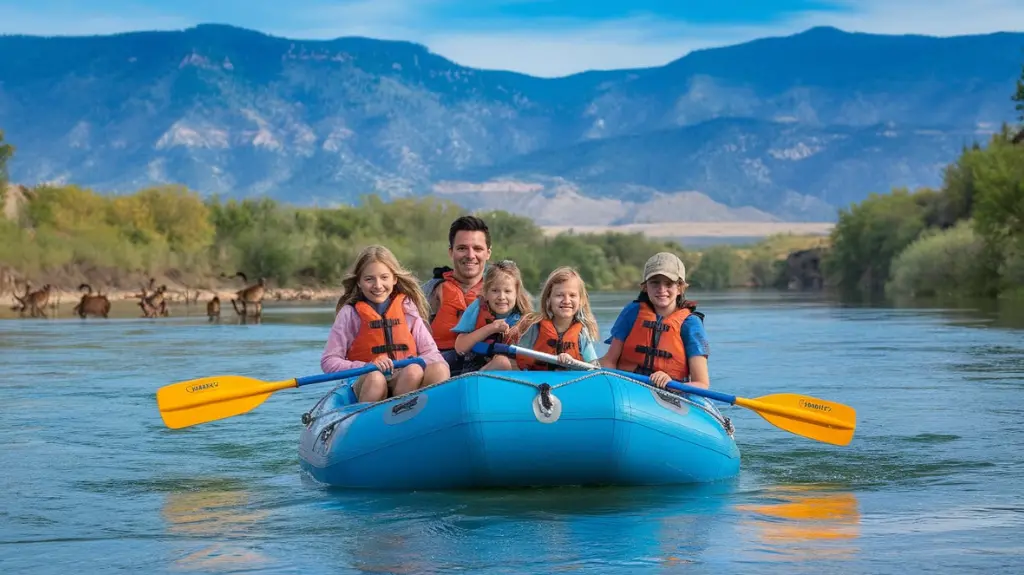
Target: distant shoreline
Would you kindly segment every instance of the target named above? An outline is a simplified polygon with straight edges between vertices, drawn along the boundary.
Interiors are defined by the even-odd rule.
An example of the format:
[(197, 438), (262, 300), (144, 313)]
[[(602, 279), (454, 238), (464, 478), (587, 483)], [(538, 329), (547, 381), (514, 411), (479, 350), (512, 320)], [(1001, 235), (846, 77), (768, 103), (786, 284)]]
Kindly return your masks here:
[(541, 226), (546, 236), (553, 236), (571, 229), (578, 233), (603, 233), (607, 232), (630, 233), (640, 232), (649, 237), (666, 238), (705, 237), (742, 237), (759, 238), (776, 234), (815, 235), (827, 236), (836, 224), (832, 222), (745, 222), (729, 221), (727, 222), (688, 222), (642, 223), (608, 226), (587, 225), (581, 226), (566, 225), (554, 226)]
[[(205, 305), (216, 295), (220, 299), (222, 317), (237, 317), (230, 301), (236, 295), (234, 290), (186, 289), (169, 282), (167, 300), (173, 317), (175, 310), (190, 310), (186, 315), (205, 315)], [(263, 300), (264, 308), (278, 302), (336, 302), (341, 293), (340, 287), (328, 288), (310, 288), (292, 288), (270, 289)], [(141, 317), (141, 309), (138, 305), (138, 290), (113, 289), (101, 291), (112, 303), (111, 317)], [(46, 314), (51, 314), (55, 307), (57, 311), (57, 318), (79, 317), (71, 313), (73, 308), (80, 300), (82, 292), (58, 288), (52, 293), (50, 302), (46, 307)], [(0, 294), (0, 319), (18, 319), (22, 317), (18, 312), (11, 309), (16, 303), (11, 293)], [(189, 300), (185, 299), (187, 292)]]

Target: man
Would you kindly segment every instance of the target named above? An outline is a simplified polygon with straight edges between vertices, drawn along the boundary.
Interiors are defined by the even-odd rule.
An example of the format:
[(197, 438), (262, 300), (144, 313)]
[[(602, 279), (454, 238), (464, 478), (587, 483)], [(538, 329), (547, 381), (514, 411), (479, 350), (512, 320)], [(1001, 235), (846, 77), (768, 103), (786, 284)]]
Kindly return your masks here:
[(475, 216), (468, 215), (457, 218), (451, 225), (449, 232), (449, 254), (453, 267), (434, 268), (434, 278), (424, 285), (431, 311), (430, 323), (433, 336), (439, 350), (448, 362), (452, 376), (461, 374), (468, 367), (463, 357), (454, 350), (454, 343), (457, 335), (451, 331), (457, 324), (462, 314), (478, 295), (481, 289), (485, 266), (491, 255), (491, 237), (486, 222)]

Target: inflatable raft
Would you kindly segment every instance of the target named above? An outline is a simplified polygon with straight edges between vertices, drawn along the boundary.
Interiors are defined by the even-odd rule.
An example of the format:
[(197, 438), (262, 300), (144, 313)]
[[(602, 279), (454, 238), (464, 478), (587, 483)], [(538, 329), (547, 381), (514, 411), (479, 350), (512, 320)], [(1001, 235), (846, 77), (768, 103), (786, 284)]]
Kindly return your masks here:
[(708, 399), (663, 390), (607, 370), (585, 371), (476, 372), (455, 377), (432, 386), (376, 403), (358, 403), (349, 380), (334, 388), (303, 416), (300, 450), (301, 468), (317, 481), (336, 487), (393, 490), (584, 485), (650, 485), (700, 483), (727, 479), (739, 474), (740, 459), (731, 424)]

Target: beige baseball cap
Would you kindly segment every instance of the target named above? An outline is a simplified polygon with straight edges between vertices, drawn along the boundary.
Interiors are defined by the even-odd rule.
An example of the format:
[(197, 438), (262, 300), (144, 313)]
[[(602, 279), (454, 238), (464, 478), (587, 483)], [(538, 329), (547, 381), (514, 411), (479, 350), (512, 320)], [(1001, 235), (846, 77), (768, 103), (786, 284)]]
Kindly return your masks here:
[(685, 282), (685, 267), (682, 261), (674, 254), (667, 252), (660, 252), (649, 258), (646, 263), (643, 274), (643, 281), (645, 282), (655, 275), (663, 275), (667, 277), (672, 281), (681, 281)]

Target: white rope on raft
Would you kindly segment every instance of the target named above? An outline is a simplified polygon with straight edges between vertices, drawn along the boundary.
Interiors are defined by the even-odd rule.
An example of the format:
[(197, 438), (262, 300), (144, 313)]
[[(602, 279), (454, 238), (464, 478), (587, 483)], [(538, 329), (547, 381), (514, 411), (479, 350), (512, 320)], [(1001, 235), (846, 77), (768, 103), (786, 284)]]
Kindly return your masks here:
[[(731, 436), (734, 429), (729, 418), (723, 416), (714, 408), (702, 403), (697, 402), (687, 396), (669, 392), (652, 385), (629, 378), (620, 374), (597, 369), (585, 372), (579, 377), (554, 385), (549, 386), (552, 391), (568, 385), (577, 383), (596, 376), (614, 377), (649, 389), (660, 395), (665, 399), (674, 399), (685, 402), (701, 410), (715, 418)], [(434, 387), (445, 385), (457, 380), (469, 377), (486, 377), (497, 380), (528, 386), (540, 391), (540, 384), (527, 381), (511, 376), (504, 375), (499, 371), (479, 371), (462, 374), (397, 396), (390, 397), (377, 402), (369, 403), (363, 407), (346, 412), (344, 416), (335, 421), (334, 425), (353, 416), (379, 406), (402, 401), (410, 395), (417, 394)], [(310, 417), (308, 425), (317, 419), (344, 411), (350, 404), (318, 414), (315, 418)], [(312, 414), (327, 397), (341, 388), (350, 385), (346, 382), (337, 386), (314, 406), (308, 413)]]

